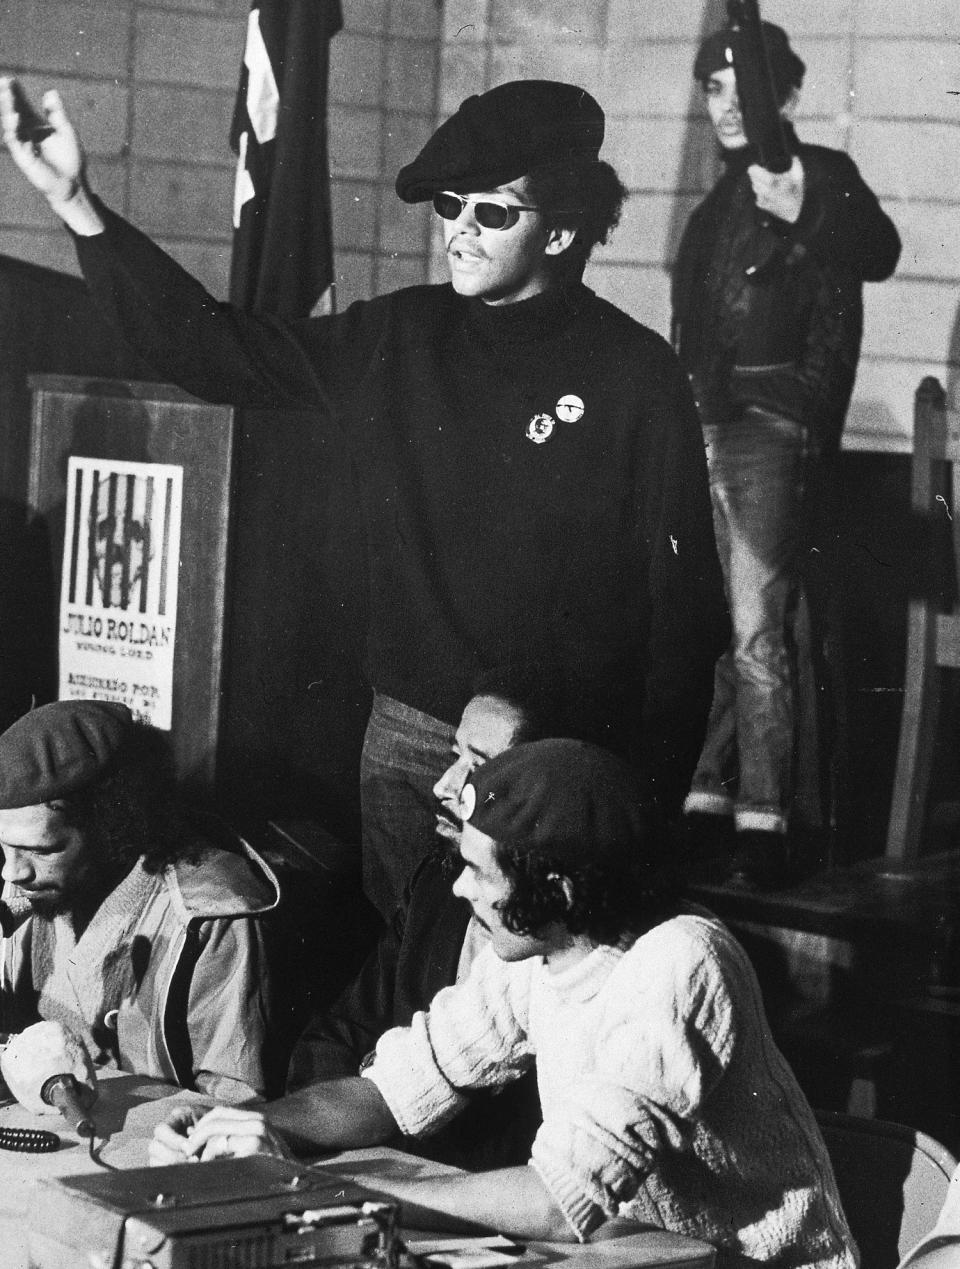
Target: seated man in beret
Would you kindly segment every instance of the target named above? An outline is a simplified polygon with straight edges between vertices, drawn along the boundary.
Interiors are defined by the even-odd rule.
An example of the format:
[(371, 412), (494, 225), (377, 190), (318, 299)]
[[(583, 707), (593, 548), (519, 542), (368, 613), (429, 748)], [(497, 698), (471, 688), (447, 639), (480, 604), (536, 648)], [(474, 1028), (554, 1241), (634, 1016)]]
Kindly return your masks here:
[(658, 820), (645, 805), (636, 776), (620, 759), (597, 747), (569, 739), (519, 744), (479, 767), (463, 790), (462, 873), (454, 891), (468, 901), (490, 938), (466, 981), (438, 993), (427, 1012), (384, 1034), (362, 1077), (321, 1084), (272, 1104), (264, 1113), (218, 1106), (204, 1116), (184, 1107), (157, 1129), (150, 1154), (154, 1162), (285, 1151), (288, 1139), (333, 1148), (374, 1144), (398, 1130), (422, 1134), (458, 1114), (471, 1090), (508, 1083), (535, 1063), (544, 1117), (526, 1166), (413, 1182), (378, 1177), (378, 1188), (397, 1194), (411, 1223), (461, 1218), (523, 1237), (585, 1240), (612, 1215), (706, 1239), (722, 1250), (724, 1266), (775, 1265), (851, 1269), (858, 1263), (825, 1148), (810, 1107), (770, 1035), (756, 978), (742, 948), (715, 917), (679, 906)]
[(600, 157), (605, 113), (589, 93), (572, 84), (536, 80), (508, 82), (465, 100), (398, 174), (395, 191), (406, 204), (431, 203), (442, 231), (451, 283), (406, 287), (324, 317), (291, 319), (220, 304), (155, 245), (92, 196), (79, 143), (56, 92), (42, 99), (48, 136), (27, 137), (12, 82), (0, 79), (0, 117), (12, 159), (74, 233), (81, 268), (97, 305), (121, 339), (135, 347), (159, 374), (203, 398), (246, 406), (311, 409), (321, 427), (334, 429), (350, 450), (367, 550), (367, 668), (375, 694), (360, 765), (364, 888), (386, 920), (412, 871), (433, 845), (433, 785), (445, 768), (453, 732), (477, 672), (535, 655), (542, 683), (562, 686), (571, 718), (589, 701), (596, 716), (589, 731), (617, 750), (629, 747), (667, 813), (679, 811), (703, 737), (716, 661), (727, 639), (726, 611), (708, 498), (703, 442), (689, 385), (667, 343), (582, 285), (587, 258), (617, 224), (625, 191), (613, 168)]
[[(537, 685), (529, 669), (517, 666), (480, 676), (456, 730), (451, 764), (435, 786), (438, 845), (417, 868), (396, 911), (356, 977), (328, 1009), (314, 1016), (292, 1051), (286, 1090), (292, 1093), (319, 1081), (359, 1074), (382, 1034), (393, 1026), (408, 1025), (416, 1012), (427, 1009), (437, 991), (466, 978), (474, 960), (488, 940), (486, 930), (471, 914), (470, 904), (452, 892), (461, 831), (460, 796), (473, 771), (511, 746), (565, 732), (555, 701)], [(473, 1170), (524, 1162), (541, 1119), (533, 1071), (504, 1089), (480, 1091), (454, 1120), (427, 1136), (402, 1139), (403, 1148), (433, 1159)]]
[(136, 725), (124, 705), (74, 699), (46, 705), (27, 713), (0, 736), (0, 844), (3, 854), (3, 932), (0, 967), (0, 1028), (10, 1033), (42, 1019), (59, 1020), (84, 1041), (95, 1064), (167, 1080), (234, 1104), (264, 1094), (266, 1083), (264, 1050), (269, 1031), (269, 993), (258, 917), (278, 904), (278, 889), (271, 871), (245, 846), (231, 852), (208, 844), (177, 815), (153, 731)]

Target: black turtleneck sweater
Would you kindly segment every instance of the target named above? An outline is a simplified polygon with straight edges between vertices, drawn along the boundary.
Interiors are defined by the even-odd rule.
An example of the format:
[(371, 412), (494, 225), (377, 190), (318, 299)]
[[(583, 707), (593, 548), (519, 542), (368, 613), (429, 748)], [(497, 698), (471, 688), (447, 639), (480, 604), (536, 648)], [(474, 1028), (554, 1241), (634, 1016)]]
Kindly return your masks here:
[[(107, 233), (77, 240), (80, 262), (92, 292), (121, 335), (166, 376), (204, 399), (260, 407), (315, 407), (347, 437), (361, 481), (369, 564), (368, 670), (374, 688), (450, 723), (458, 719), (477, 672), (520, 660), (540, 665), (545, 682), (562, 693), (582, 729), (618, 745), (631, 742), (671, 810), (684, 794), (702, 738), (715, 662), (728, 633), (706, 485), (703, 447), (691, 394), (667, 343), (580, 285), (502, 307), (458, 297), (449, 285), (413, 287), (349, 307), (342, 315), (294, 323), (243, 314), (217, 302), (144, 236), (107, 211)], [(526, 433), (538, 414), (553, 422), (548, 439), (535, 444)], [(579, 397), (583, 416), (563, 419), (562, 397)]]

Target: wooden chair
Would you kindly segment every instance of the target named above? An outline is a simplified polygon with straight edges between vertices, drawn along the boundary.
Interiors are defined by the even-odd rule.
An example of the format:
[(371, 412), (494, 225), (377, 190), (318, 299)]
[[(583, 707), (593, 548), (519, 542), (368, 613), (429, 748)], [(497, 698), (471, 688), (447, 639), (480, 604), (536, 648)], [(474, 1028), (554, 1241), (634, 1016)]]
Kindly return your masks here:
[[(960, 669), (960, 607), (957, 596), (956, 560), (960, 559), (960, 411), (947, 408), (945, 391), (938, 380), (928, 376), (921, 381), (915, 399), (911, 487), (911, 509), (915, 523), (923, 532), (917, 593), (909, 600), (904, 704), (885, 856), (892, 864), (910, 864), (920, 853), (943, 684), (943, 669)], [(935, 572), (950, 549), (938, 550), (938, 542), (952, 542), (952, 564), (937, 577)]]
[(818, 1112), (818, 1118), (835, 1174), (844, 1211), (859, 1248), (863, 1269), (895, 1269), (901, 1258), (934, 1227), (945, 1199), (957, 1161), (946, 1148), (927, 1134), (899, 1124), (829, 1112)]

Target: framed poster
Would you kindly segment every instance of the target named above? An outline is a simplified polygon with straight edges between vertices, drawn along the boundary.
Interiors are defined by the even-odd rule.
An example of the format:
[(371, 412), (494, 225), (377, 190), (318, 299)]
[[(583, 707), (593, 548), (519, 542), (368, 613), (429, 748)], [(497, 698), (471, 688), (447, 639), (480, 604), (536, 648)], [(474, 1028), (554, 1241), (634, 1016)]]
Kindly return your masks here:
[(166, 385), (39, 375), (31, 377), (32, 405), (29, 503), (46, 521), (58, 596), (53, 597), (57, 620), (58, 695), (122, 701), (141, 719), (170, 733), (177, 773), (186, 783), (212, 789), (216, 774), (223, 681), (224, 625), (234, 460), (234, 416), (231, 408), (208, 405)]
[(171, 730), (179, 566), (181, 554), (183, 467), (176, 465), (69, 456), (58, 629), (59, 699), (84, 697), (122, 702), (141, 720), (163, 730)]

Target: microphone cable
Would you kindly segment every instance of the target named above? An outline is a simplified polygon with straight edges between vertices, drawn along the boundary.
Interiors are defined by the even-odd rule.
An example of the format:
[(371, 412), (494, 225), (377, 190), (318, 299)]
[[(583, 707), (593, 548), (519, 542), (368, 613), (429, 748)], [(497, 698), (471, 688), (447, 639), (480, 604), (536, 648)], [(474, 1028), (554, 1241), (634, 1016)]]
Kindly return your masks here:
[(25, 1153), (49, 1153), (57, 1150), (62, 1142), (57, 1134), (47, 1130), (2, 1126), (0, 1130), (0, 1149)]
[(88, 1136), (88, 1151), (90, 1160), (99, 1167), (109, 1171), (122, 1171), (124, 1169), (101, 1158), (99, 1153), (108, 1140), (106, 1136), (100, 1138), (100, 1145), (96, 1145), (97, 1135), (94, 1133)]
[[(50, 1153), (58, 1150), (62, 1144), (60, 1136), (52, 1131), (28, 1128), (0, 1126), (0, 1149), (22, 1153)], [(96, 1165), (106, 1170), (119, 1171), (123, 1169), (101, 1158), (99, 1152), (107, 1141), (106, 1137), (101, 1138), (98, 1146), (96, 1136), (87, 1137), (89, 1158)]]

